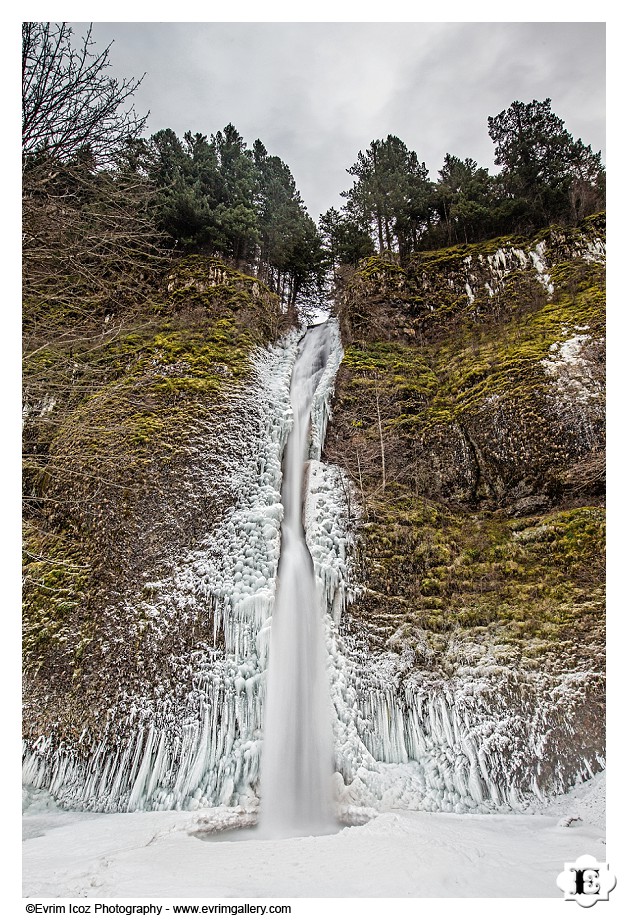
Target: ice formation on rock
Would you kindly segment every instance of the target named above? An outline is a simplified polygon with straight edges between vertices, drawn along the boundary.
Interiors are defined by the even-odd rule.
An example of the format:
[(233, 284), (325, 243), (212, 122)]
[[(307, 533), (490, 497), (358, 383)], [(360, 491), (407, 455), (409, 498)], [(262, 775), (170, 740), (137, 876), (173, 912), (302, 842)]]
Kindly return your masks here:
[(49, 790), (66, 806), (107, 811), (147, 809), (190, 808), (219, 803), (257, 804), (254, 788), (259, 776), (264, 685), (283, 513), (281, 502), (281, 458), (291, 425), (289, 387), (299, 336), (295, 331), (278, 345), (256, 353), (251, 383), (234, 408), (243, 428), (239, 443), (224, 446), (236, 455), (230, 476), (238, 501), (218, 527), (210, 527), (197, 548), (177, 564), (174, 576), (150, 583), (151, 602), (136, 598), (129, 613), (151, 619), (156, 634), (165, 635), (193, 617), (202, 622), (206, 640), (188, 655), (170, 662), (170, 685), (176, 684), (176, 691), (155, 689), (154, 698), (135, 701), (127, 713), (112, 712), (105, 736), (85, 757), (72, 746), (57, 745), (50, 737), (25, 746), (24, 784)]
[[(290, 384), (301, 331), (256, 356), (253, 382), (241, 398), (244, 445), (231, 475), (238, 498), (235, 507), (176, 568), (174, 576), (150, 583), (151, 600), (135, 602), (164, 634), (193, 616), (204, 624), (205, 638), (194, 651), (170, 662), (178, 694), (157, 688), (152, 699), (138, 700), (123, 714), (112, 712), (110, 730), (85, 754), (45, 737), (24, 746), (24, 785), (47, 790), (64, 806), (105, 811), (197, 808), (222, 804), (254, 810), (258, 805), (269, 645), (280, 549), (282, 456), (292, 425)], [(304, 530), (322, 611), (327, 672), (331, 696), (336, 798), (341, 810), (400, 807), (461, 812), (517, 807), (527, 796), (565, 790), (576, 778), (591, 775), (604, 761), (561, 762), (560, 746), (571, 724), (564, 700), (576, 701), (591, 675), (572, 674), (568, 695), (547, 676), (547, 686), (540, 686), (538, 676), (513, 673), (497, 663), (463, 670), (451, 682), (419, 684), (403, 678), (403, 655), (387, 653), (372, 659), (342, 627), (344, 610), (358, 589), (352, 571), (352, 547), (360, 506), (344, 471), (321, 460), (335, 377), (343, 352), (337, 323), (328, 321), (329, 357), (312, 399), (310, 451), (304, 507)], [(541, 276), (543, 252), (535, 254), (499, 251), (490, 257), (495, 289), (508, 271), (531, 258)], [(571, 358), (584, 336), (547, 360)], [(554, 763), (551, 780), (540, 776), (543, 760)]]

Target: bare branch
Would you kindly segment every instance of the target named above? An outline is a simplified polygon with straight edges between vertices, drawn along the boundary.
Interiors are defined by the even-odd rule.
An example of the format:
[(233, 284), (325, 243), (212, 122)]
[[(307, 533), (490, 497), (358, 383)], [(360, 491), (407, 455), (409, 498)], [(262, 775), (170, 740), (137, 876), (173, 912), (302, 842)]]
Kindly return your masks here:
[(87, 150), (95, 165), (110, 166), (129, 138), (139, 137), (147, 118), (138, 116), (133, 107), (125, 107), (144, 78), (119, 80), (108, 75), (110, 43), (101, 53), (93, 51), (92, 26), (88, 29), (77, 50), (72, 43), (72, 30), (67, 23), (27, 23), (22, 24), (22, 138), (23, 160), (25, 167), (44, 156), (64, 161), (72, 160)]

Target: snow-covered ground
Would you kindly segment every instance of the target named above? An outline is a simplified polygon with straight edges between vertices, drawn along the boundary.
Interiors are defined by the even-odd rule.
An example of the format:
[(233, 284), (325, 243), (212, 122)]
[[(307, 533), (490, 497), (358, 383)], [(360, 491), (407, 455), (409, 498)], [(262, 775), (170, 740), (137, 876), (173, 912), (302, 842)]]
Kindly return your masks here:
[(555, 880), (563, 865), (586, 853), (605, 861), (604, 774), (537, 808), (537, 813), (481, 815), (394, 811), (380, 814), (364, 825), (348, 827), (331, 836), (264, 841), (248, 835), (195, 836), (209, 826), (227, 822), (238, 812), (224, 807), (193, 812), (145, 812), (110, 814), (62, 811), (50, 806), (41, 792), (27, 806), (23, 820), (23, 896), (33, 898), (401, 898), (563, 898)]

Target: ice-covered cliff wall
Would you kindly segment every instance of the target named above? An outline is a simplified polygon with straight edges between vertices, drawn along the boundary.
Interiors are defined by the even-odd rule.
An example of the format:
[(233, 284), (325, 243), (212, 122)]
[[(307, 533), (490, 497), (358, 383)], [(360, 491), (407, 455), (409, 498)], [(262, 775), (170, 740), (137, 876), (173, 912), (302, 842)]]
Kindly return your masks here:
[[(334, 322), (332, 352), (314, 398), (305, 516), (306, 534), (323, 611), (333, 705), (337, 795), (341, 807), (405, 807), (462, 811), (516, 806), (525, 797), (560, 790), (603, 765), (603, 750), (586, 748), (574, 734), (578, 707), (601, 676), (595, 666), (543, 672), (529, 666), (513, 668), (498, 646), (472, 647), (454, 631), (448, 635), (439, 667), (416, 668), (421, 633), (398, 630), (394, 596), (381, 605), (378, 629), (390, 635), (386, 647), (373, 649), (358, 622), (353, 622), (351, 602), (374, 594), (369, 573), (360, 572), (358, 546), (362, 536), (363, 495), (357, 492), (359, 477), (341, 464), (322, 460), (336, 377), (344, 353), (339, 331)], [(237, 503), (216, 527), (208, 520), (205, 535), (168, 577), (147, 582), (142, 596), (129, 599), (137, 618), (149, 623), (153, 643), (192, 623), (195, 642), (192, 650), (169, 657), (163, 676), (146, 696), (130, 696), (124, 705), (108, 713), (108, 728), (95, 740), (88, 736), (59, 743), (54, 734), (25, 744), (24, 779), (27, 786), (49, 789), (65, 806), (103, 810), (196, 808), (220, 803), (256, 807), (263, 733), (264, 685), (280, 543), (282, 451), (290, 428), (289, 384), (299, 336), (294, 332), (278, 345), (257, 353), (252, 382), (239, 398), (239, 463), (227, 465)], [(557, 298), (560, 286), (546, 246), (504, 248), (441, 275), (454, 301), (482, 317), (481, 305), (502, 297), (519, 270), (531, 273), (544, 298)], [(589, 399), (595, 413), (600, 407), (599, 375), (586, 372), (589, 329), (568, 327), (563, 340), (539, 351), (538, 372), (548, 383), (547, 399), (562, 407)], [(588, 242), (579, 257), (583, 262), (600, 260), (603, 246)], [(581, 431), (582, 415), (572, 411), (569, 424), (583, 441), (593, 436)], [(384, 297), (387, 284), (367, 279), (366, 294), (375, 283)], [(351, 317), (355, 319), (358, 292), (354, 286)], [(434, 282), (423, 289), (426, 297), (434, 297)]]

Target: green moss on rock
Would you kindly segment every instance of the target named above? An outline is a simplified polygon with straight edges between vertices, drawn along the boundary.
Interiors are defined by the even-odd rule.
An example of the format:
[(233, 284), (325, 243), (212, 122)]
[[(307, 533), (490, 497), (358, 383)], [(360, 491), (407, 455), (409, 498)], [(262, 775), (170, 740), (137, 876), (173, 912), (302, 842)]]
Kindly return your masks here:
[(350, 630), (361, 635), (372, 649), (412, 652), (415, 667), (448, 676), (483, 657), (533, 667), (579, 668), (590, 654), (593, 670), (603, 668), (604, 522), (603, 511), (605, 274), (600, 260), (604, 241), (604, 216), (598, 215), (576, 228), (549, 228), (533, 238), (506, 238), (416, 255), (401, 270), (386, 269), (375, 258), (362, 265), (340, 292), (337, 311), (348, 342), (339, 375), (325, 454), (348, 471), (366, 514), (359, 531), (359, 564), (365, 591), (350, 608)]
[(373, 646), (385, 648), (397, 642), (399, 633), (416, 640), (419, 631), (430, 645), (438, 647), (438, 637), (455, 633), (459, 643), (472, 642), (480, 636), (483, 642), (501, 642), (515, 650), (534, 639), (538, 652), (540, 640), (575, 644), (601, 632), (604, 614), (603, 559), (605, 532), (603, 508), (576, 508), (518, 520), (496, 512), (470, 516), (407, 496), (369, 503), (369, 520), (360, 535), (360, 567), (369, 590), (351, 606), (352, 628), (365, 636)]
[[(49, 654), (63, 655), (72, 644), (76, 614), (85, 602), (89, 586), (90, 567), (70, 533), (46, 532), (31, 522), (26, 521), (23, 530), (23, 569), (24, 591), (23, 626), (23, 644), (25, 656), (30, 668), (38, 668)], [(83, 635), (81, 651), (85, 648), (86, 639)], [(75, 646), (75, 654), (79, 654), (79, 646)]]
[[(107, 710), (99, 702), (100, 695), (110, 703), (148, 681), (142, 643), (152, 624), (128, 602), (149, 581), (167, 573), (173, 557), (186, 553), (199, 534), (221, 518), (234, 498), (219, 445), (234, 442), (238, 393), (251, 374), (253, 352), (290, 325), (277, 297), (257, 280), (209, 257), (192, 256), (173, 264), (167, 276), (139, 303), (105, 315), (78, 310), (69, 326), (67, 311), (30, 304), (25, 316), (25, 512), (24, 659), (27, 678), (26, 713), (28, 732), (36, 736), (56, 726), (63, 736), (71, 736), (79, 723), (93, 727)], [(183, 629), (162, 639), (163, 655), (181, 654), (191, 637)], [(116, 673), (116, 680), (107, 682), (105, 672)], [(149, 663), (158, 672), (158, 660)]]

